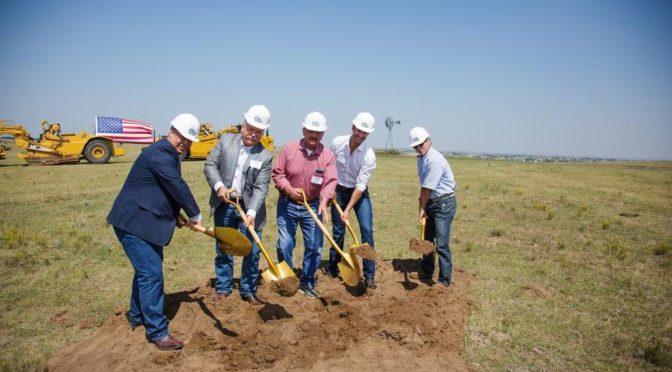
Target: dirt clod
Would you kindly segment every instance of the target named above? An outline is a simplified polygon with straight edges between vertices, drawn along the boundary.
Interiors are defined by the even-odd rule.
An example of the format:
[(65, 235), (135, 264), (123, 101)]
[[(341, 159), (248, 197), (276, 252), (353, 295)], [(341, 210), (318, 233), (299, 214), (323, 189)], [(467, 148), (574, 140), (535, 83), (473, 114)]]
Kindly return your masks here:
[(433, 243), (429, 241), (416, 239), (417, 238), (412, 238), (409, 243), (409, 247), (411, 251), (425, 255), (426, 254), (430, 254), (435, 252), (435, 247)]
[(365, 259), (371, 260), (375, 260), (378, 259), (378, 255), (376, 251), (375, 251), (373, 247), (366, 243), (356, 247), (353, 247), (353, 253), (360, 256)]
[(286, 278), (280, 279), (276, 281), (271, 282), (271, 290), (276, 293), (282, 296), (289, 297), (293, 296), (298, 290), (300, 283), (297, 277), (294, 276)]

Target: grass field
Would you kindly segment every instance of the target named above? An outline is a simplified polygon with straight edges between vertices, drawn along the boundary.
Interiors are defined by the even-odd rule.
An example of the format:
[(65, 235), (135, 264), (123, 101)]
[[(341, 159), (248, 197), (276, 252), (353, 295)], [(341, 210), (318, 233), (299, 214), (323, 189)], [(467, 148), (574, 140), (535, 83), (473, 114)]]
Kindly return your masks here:
[[(458, 183), (458, 207), (451, 240), (455, 265), (475, 275), (471, 290), (472, 312), (464, 341), (467, 362), (478, 370), (670, 370), (672, 364), (672, 162), (558, 163), (539, 164), (449, 158)], [(128, 155), (105, 165), (25, 166), (12, 154), (0, 164), (0, 371), (33, 370), (57, 350), (90, 334), (119, 307), (127, 306), (132, 270), (105, 218), (139, 149), (131, 147)], [(408, 239), (419, 235), (416, 217), (418, 186), (414, 157), (378, 155), (378, 166), (369, 188), (373, 199), (376, 246), (384, 259), (408, 257)], [(213, 276), (213, 242), (207, 236), (179, 229), (165, 252), (166, 292), (172, 292), (198, 286)], [(209, 192), (202, 170), (203, 161), (184, 162), (182, 172), (206, 215)], [(270, 221), (264, 232), (265, 245), (273, 250), (277, 234), (274, 215), (277, 192), (269, 193)]]

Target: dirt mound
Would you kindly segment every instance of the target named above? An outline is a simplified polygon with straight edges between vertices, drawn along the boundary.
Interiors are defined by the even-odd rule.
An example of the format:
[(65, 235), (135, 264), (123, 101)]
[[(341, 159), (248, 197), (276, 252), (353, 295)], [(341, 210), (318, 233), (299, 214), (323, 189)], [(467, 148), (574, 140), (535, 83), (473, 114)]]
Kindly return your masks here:
[(166, 314), (171, 319), (170, 328), (172, 334), (186, 342), (183, 351), (161, 352), (145, 340), (142, 326), (132, 332), (123, 314), (114, 315), (92, 336), (60, 351), (47, 362), (48, 371), (133, 370), (189, 370), (210, 371), (227, 369), (244, 370), (360, 370), (364, 369), (387, 370), (468, 370), (461, 356), (465, 326), (470, 307), (467, 298), (469, 275), (459, 270), (454, 273), (454, 283), (449, 289), (429, 281), (411, 281), (407, 273), (417, 271), (419, 259), (378, 261), (377, 276), (378, 288), (371, 291), (360, 285), (354, 288), (345, 287), (341, 281), (318, 274), (317, 288), (322, 297), (318, 300), (310, 299), (299, 293), (293, 297), (281, 297), (272, 293), (268, 284), (259, 288), (259, 296), (269, 302), (263, 306), (254, 306), (244, 302), (236, 295), (218, 301), (210, 282), (192, 290), (167, 295)]

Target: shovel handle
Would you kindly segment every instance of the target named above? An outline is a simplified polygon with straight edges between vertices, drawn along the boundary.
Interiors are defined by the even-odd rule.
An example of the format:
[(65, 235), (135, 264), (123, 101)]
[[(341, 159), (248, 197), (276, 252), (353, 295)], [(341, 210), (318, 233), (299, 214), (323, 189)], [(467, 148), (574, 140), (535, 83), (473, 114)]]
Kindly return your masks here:
[[(213, 236), (211, 237), (216, 238), (215, 233), (214, 231), (206, 229), (206, 228), (200, 225), (192, 225), (188, 228), (195, 230), (202, 233), (206, 235)], [(182, 222), (187, 223), (187, 217), (184, 217), (181, 213), (176, 216), (178, 217)]]
[(426, 217), (423, 217), (420, 221), (420, 234), (421, 240), (424, 240), (425, 235)]
[[(266, 250), (263, 244), (259, 238), (257, 233), (252, 225), (248, 225), (247, 228), (256, 243), (259, 247), (263, 255), (267, 262), (272, 273), (277, 276), (280, 276), (279, 270), (275, 264)], [(228, 202), (234, 205), (238, 211), (241, 217), (241, 219), (245, 220), (245, 213), (239, 203), (239, 198), (236, 194), (236, 202), (230, 201)]]
[[(355, 243), (355, 245), (360, 246), (360, 244), (355, 234), (349, 221), (344, 221), (345, 224)], [(336, 200), (337, 199), (332, 199), (331, 201), (333, 206), (334, 206), (341, 215), (343, 214), (343, 210), (342, 209)]]
[(305, 207), (320, 229), (327, 238), (334, 248), (341, 256), (345, 257), (345, 254), (334, 240), (331, 235), (315, 213), (307, 201), (306, 195), (303, 189), (299, 189), (299, 190), (303, 197), (303, 203)]

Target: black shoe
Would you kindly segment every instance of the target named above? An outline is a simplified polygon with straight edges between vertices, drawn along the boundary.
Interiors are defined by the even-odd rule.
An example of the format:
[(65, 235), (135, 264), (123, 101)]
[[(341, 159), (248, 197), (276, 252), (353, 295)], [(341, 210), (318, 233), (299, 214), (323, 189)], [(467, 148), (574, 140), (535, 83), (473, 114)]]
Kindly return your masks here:
[(314, 289), (307, 286), (303, 286), (299, 288), (299, 291), (305, 294), (307, 297), (316, 299), (320, 297), (320, 294)]
[(333, 279), (338, 279), (340, 275), (340, 273), (333, 271), (327, 270), (326, 276), (327, 276)]
[(367, 278), (366, 280), (365, 278), (365, 283), (366, 287), (372, 289), (376, 289), (377, 287), (376, 283), (374, 278)]

